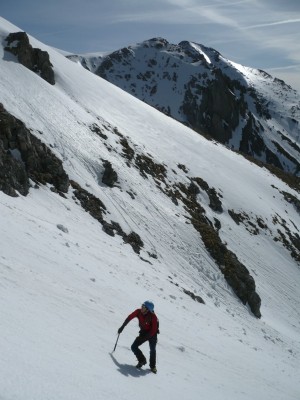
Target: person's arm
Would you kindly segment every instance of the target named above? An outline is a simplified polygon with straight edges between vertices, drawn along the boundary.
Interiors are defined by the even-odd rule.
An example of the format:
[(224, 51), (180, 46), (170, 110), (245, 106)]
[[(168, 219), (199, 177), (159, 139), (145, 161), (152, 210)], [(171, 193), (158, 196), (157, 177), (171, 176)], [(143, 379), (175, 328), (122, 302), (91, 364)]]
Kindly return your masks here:
[(137, 317), (139, 310), (138, 308), (137, 310), (136, 310), (127, 317), (122, 325), (118, 330), (118, 334), (122, 333), (122, 332), (125, 327), (133, 318)]
[(156, 316), (154, 313), (152, 320), (152, 324), (150, 332), (151, 336), (151, 337), (155, 335), (156, 333), (157, 335), (158, 327), (158, 321)]

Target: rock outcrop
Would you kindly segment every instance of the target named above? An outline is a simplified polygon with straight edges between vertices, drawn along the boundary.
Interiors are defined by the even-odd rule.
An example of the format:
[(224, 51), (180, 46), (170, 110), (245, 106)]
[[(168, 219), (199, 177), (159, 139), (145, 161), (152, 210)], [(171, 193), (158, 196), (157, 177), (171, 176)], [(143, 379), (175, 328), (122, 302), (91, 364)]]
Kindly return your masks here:
[(30, 187), (30, 178), (33, 182), (44, 184), (48, 183), (52, 185), (53, 189), (61, 193), (67, 193), (69, 185), (69, 179), (63, 168), (62, 162), (51, 151), (45, 144), (31, 133), (22, 122), (6, 111), (0, 102), (0, 190), (11, 196), (17, 196), (18, 194), (27, 195)]
[(37, 48), (32, 47), (29, 41), (28, 35), (24, 32), (15, 32), (17, 33), (12, 33), (7, 36), (6, 41), (8, 45), (5, 50), (10, 52), (16, 56), (17, 56), (19, 62), (27, 68), (36, 73), (42, 78), (50, 84), (53, 85), (55, 84), (55, 80), (54, 76), (53, 65), (51, 64), (48, 52), (42, 50)]

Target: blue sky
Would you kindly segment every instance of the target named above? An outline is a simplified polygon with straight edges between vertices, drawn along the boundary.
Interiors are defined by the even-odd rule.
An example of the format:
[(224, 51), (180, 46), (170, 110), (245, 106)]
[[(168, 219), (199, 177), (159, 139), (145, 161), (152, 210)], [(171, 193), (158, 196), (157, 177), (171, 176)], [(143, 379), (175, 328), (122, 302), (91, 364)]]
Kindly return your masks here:
[(1, 16), (46, 44), (75, 53), (80, 53), (110, 51), (154, 37), (160, 36), (172, 43), (188, 40), (214, 48), (227, 58), (240, 64), (265, 70), (272, 75), (282, 79), (300, 92), (300, 0), (294, 0), (115, 0), (53, 0), (45, 2), (40, 0), (6, 0), (1, 6)]

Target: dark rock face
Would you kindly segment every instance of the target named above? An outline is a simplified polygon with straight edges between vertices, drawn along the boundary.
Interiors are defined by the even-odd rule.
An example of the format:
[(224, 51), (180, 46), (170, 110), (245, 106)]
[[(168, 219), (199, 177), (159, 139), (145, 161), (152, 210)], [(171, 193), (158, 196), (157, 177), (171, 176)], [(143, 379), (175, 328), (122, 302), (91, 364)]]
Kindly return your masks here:
[(23, 195), (27, 195), (30, 187), (29, 179), (32, 179), (34, 182), (44, 184), (48, 183), (53, 185), (54, 189), (61, 193), (67, 193), (69, 185), (69, 179), (63, 168), (62, 163), (51, 151), (51, 150), (30, 132), (23, 123), (14, 117), (5, 110), (2, 104), (0, 104), (0, 190), (11, 196), (17, 196), (17, 191)]
[[(225, 279), (232, 288), (234, 292), (237, 296), (244, 304), (248, 304), (252, 312), (257, 318), (261, 317), (260, 309), (261, 303), (260, 295), (257, 295), (255, 282), (248, 270), (238, 259), (236, 255), (222, 242), (218, 232), (218, 228), (215, 228), (205, 215), (205, 211), (198, 201), (196, 196), (198, 191), (196, 187), (196, 183), (204, 190), (208, 193), (213, 192), (215, 197), (217, 192), (214, 188), (210, 188), (208, 184), (202, 179), (198, 177), (192, 179), (192, 184), (186, 186), (183, 184), (178, 185), (178, 190), (175, 191), (176, 198), (184, 203), (186, 211), (190, 214), (190, 221), (194, 227), (199, 233), (204, 244), (207, 250), (217, 264)], [(218, 212), (222, 212), (222, 207), (221, 200), (218, 198), (217, 206), (214, 211)]]
[(113, 221), (109, 221), (105, 220), (104, 216), (107, 212), (106, 207), (102, 201), (81, 187), (77, 182), (71, 181), (71, 184), (74, 190), (74, 194), (75, 198), (79, 200), (81, 205), (85, 210), (87, 212), (100, 223), (102, 224), (102, 228), (105, 233), (112, 237), (116, 234), (122, 237), (123, 241), (131, 246), (135, 253), (139, 254), (141, 249), (144, 245), (144, 244), (139, 235), (133, 231), (128, 234), (126, 234), (118, 223)]
[(182, 110), (187, 119), (188, 124), (194, 129), (207, 135), (223, 143), (228, 142), (232, 136), (232, 132), (238, 127), (240, 114), (245, 107), (243, 101), (237, 99), (233, 92), (228, 84), (228, 79), (224, 76), (220, 70), (216, 70), (215, 75), (215, 79), (206, 86), (199, 85), (198, 92), (202, 97), (201, 104), (197, 103), (195, 94), (193, 93), (193, 89), (198, 86), (196, 77), (193, 77), (188, 84), (182, 106)]
[(204, 300), (199, 296), (194, 294), (194, 293), (186, 289), (183, 289), (183, 292), (189, 296), (195, 301), (199, 303), (205, 304)]
[(246, 267), (239, 261), (233, 253), (228, 250), (224, 253), (225, 266), (223, 272), (226, 280), (243, 303), (244, 304), (248, 303), (251, 310), (254, 315), (259, 318), (261, 317), (260, 308), (261, 304), (261, 300), (259, 295), (257, 294), (255, 282), (253, 278), (250, 274)]
[(8, 45), (5, 50), (10, 52), (16, 56), (17, 56), (19, 62), (27, 68), (35, 72), (41, 76), (45, 80), (52, 85), (56, 84), (55, 83), (53, 67), (50, 61), (48, 53), (37, 48), (33, 48), (29, 42), (29, 38), (25, 32), (16, 32), (8, 35), (6, 41)]
[(130, 244), (135, 252), (138, 254), (139, 254), (141, 249), (144, 245), (144, 244), (139, 235), (136, 232), (132, 232), (124, 237), (124, 242)]
[(103, 224), (104, 219), (102, 215), (106, 212), (106, 208), (102, 201), (81, 187), (77, 182), (73, 181), (70, 182), (74, 190), (74, 194), (75, 198), (79, 200), (82, 207), (84, 209), (95, 219), (99, 222)]
[(102, 183), (106, 184), (107, 186), (112, 187), (114, 186), (118, 179), (118, 176), (116, 172), (112, 167), (111, 163), (107, 161), (104, 161), (104, 167), (105, 169), (102, 178)]
[(193, 223), (195, 227), (200, 233), (205, 246), (218, 265), (226, 280), (236, 294), (244, 304), (248, 304), (252, 312), (257, 318), (261, 317), (260, 309), (261, 303), (260, 295), (257, 295), (255, 282), (248, 270), (237, 258), (235, 254), (228, 249), (222, 242), (218, 234), (215, 229), (204, 221), (193, 219)]
[[(21, 161), (13, 157), (11, 153), (6, 151), (5, 150), (1, 141), (0, 142), (0, 190), (6, 194), (13, 197), (17, 197), (17, 191), (23, 195), (27, 195), (29, 191), (29, 181), (28, 176), (25, 170)], [(1, 130), (0, 133), (1, 136)]]

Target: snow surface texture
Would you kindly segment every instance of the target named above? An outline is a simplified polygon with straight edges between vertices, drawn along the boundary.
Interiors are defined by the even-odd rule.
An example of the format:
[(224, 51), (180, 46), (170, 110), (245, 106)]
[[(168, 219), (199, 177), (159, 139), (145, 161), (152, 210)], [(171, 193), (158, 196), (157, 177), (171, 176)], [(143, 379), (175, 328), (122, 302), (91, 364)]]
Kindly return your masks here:
[[(271, 222), (275, 214), (285, 217), (292, 233), (300, 226), (297, 210), (285, 201), (280, 191), (285, 190), (297, 194), (275, 177), (221, 146), (206, 140), (192, 131), (68, 60), (56, 51), (30, 37), (32, 46), (48, 51), (54, 68), (56, 84), (52, 86), (16, 62), (15, 58), (0, 48), (0, 101), (10, 113), (20, 119), (63, 160), (64, 167), (69, 176), (105, 203), (112, 221), (117, 221), (127, 233), (135, 230), (145, 243), (140, 258), (119, 236), (111, 237), (104, 233), (101, 226), (74, 201), (71, 188), (65, 198), (52, 192), (48, 186), (32, 189), (27, 197), (12, 198), (0, 192), (1, 243), (0, 266), (1, 335), (0, 340), (0, 398), (6, 400), (154, 399), (178, 399), (194, 400), (200, 396), (212, 400), (242, 400), (247, 399), (298, 400), (300, 396), (299, 368), (300, 350), (300, 300), (299, 267), (284, 247), (267, 233), (252, 235), (241, 225), (237, 226), (227, 213), (228, 209), (242, 210)], [(225, 281), (219, 269), (206, 251), (199, 235), (187, 221), (183, 205), (176, 206), (153, 183), (152, 178), (145, 179), (119, 155), (122, 151), (116, 129), (124, 135), (137, 152), (149, 154), (158, 162), (168, 166), (168, 180), (189, 182), (187, 174), (177, 167), (179, 163), (187, 166), (189, 177), (200, 176), (221, 193), (224, 212), (217, 215), (222, 225), (219, 236), (255, 276), (258, 292), (262, 299), (262, 318), (257, 320), (237, 298)], [(130, 346), (138, 331), (136, 323), (132, 321), (120, 336), (116, 351), (112, 354), (119, 327), (127, 315), (147, 299), (153, 300), (160, 323), (157, 376), (147, 370), (137, 371)], [(118, 173), (118, 186), (109, 189), (99, 179), (103, 171), (102, 159), (109, 160)], [(8, 33), (20, 30), (0, 18), (0, 33), (2, 46)], [(209, 218), (214, 218), (207, 196), (201, 192), (199, 196)], [(89, 128), (94, 123), (107, 133), (106, 143)], [(206, 305), (197, 303), (184, 293), (182, 287), (202, 297)], [(143, 344), (144, 353), (148, 356), (148, 346)], [(149, 253), (156, 254), (158, 259), (149, 257)]]

